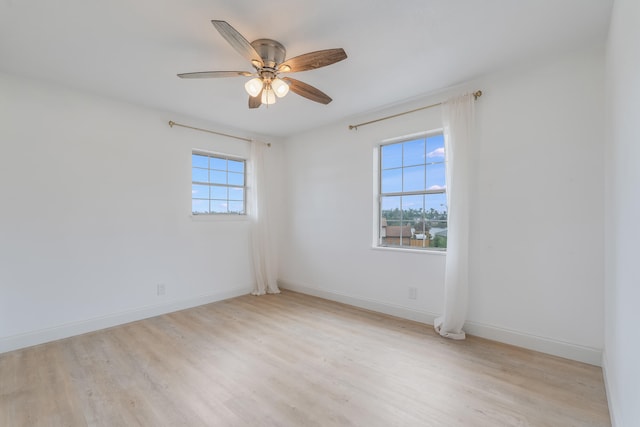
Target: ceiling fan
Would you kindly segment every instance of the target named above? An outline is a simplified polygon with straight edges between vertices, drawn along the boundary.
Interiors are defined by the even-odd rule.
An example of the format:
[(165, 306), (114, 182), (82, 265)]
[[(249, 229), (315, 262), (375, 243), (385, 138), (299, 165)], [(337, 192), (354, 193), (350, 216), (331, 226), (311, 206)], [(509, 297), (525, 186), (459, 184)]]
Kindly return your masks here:
[(284, 97), (290, 90), (299, 95), (318, 103), (327, 104), (333, 101), (330, 97), (315, 87), (290, 77), (278, 77), (282, 73), (290, 73), (311, 70), (327, 66), (347, 58), (345, 51), (341, 48), (321, 50), (308, 53), (285, 60), (286, 51), (284, 46), (275, 40), (267, 39), (259, 39), (249, 42), (236, 30), (224, 20), (211, 20), (212, 24), (234, 49), (244, 57), (249, 60), (255, 69), (255, 72), (239, 71), (209, 71), (177, 74), (181, 78), (211, 78), (244, 76), (245, 77), (255, 77), (245, 84), (245, 88), (249, 96), (249, 108), (257, 108), (263, 104), (269, 105), (276, 102), (276, 97)]

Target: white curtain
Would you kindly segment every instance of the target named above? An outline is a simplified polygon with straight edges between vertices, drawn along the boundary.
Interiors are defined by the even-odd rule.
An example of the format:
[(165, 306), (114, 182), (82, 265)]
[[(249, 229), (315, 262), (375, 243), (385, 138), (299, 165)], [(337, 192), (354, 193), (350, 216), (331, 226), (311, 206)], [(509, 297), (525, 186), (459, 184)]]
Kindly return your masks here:
[(257, 295), (280, 293), (276, 280), (275, 255), (269, 233), (269, 224), (267, 204), (268, 198), (265, 178), (264, 157), (265, 143), (258, 141), (252, 141), (251, 146), (249, 185), (250, 196), (248, 209), (251, 223), (251, 253), (254, 269), (254, 276), (255, 282), (252, 294)]
[(452, 98), (443, 103), (442, 108), (445, 143), (445, 151), (447, 159), (446, 175), (448, 214), (447, 247), (445, 277), (444, 307), (442, 316), (435, 319), (434, 327), (441, 336), (453, 339), (465, 339), (465, 333), (462, 329), (466, 318), (468, 295), (468, 251), (470, 195), (470, 154), (474, 125), (474, 97), (472, 93)]

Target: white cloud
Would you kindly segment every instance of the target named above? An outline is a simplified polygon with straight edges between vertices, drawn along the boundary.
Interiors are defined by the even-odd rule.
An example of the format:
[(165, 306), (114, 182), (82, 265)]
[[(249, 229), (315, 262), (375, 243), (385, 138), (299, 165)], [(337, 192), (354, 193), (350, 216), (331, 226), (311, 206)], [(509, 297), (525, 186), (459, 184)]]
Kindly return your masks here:
[(446, 190), (446, 185), (444, 186), (436, 185), (432, 185), (432, 186), (427, 189), (430, 190)]
[(445, 155), (444, 148), (442, 147), (440, 147), (428, 153), (427, 154), (427, 158), (440, 157), (444, 157)]

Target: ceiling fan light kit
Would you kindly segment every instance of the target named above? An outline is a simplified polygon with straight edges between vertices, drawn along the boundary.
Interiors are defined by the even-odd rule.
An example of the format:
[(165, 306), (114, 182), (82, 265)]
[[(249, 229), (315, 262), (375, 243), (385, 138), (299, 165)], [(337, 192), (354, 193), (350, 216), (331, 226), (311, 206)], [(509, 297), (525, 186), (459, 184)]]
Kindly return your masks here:
[(249, 108), (257, 108), (263, 104), (270, 105), (275, 103), (277, 98), (285, 97), (289, 90), (312, 101), (324, 104), (329, 104), (333, 100), (323, 92), (312, 86), (290, 77), (279, 78), (279, 73), (290, 73), (317, 69), (338, 62), (347, 58), (345, 51), (341, 48), (321, 50), (297, 56), (286, 60), (286, 50), (282, 44), (272, 39), (257, 39), (250, 43), (236, 30), (225, 21), (211, 20), (212, 24), (235, 50), (251, 62), (256, 72), (236, 71), (212, 71), (177, 74), (181, 78), (210, 78), (243, 76), (254, 77), (245, 83), (245, 89), (249, 96)]
[(259, 95), (263, 88), (263, 81), (259, 78), (253, 78), (245, 83), (245, 89), (250, 96), (255, 97)]
[(289, 91), (289, 87), (287, 83), (282, 80), (278, 78), (275, 78), (271, 83), (271, 87), (275, 93), (275, 95), (281, 98), (285, 96), (286, 96)]
[(276, 97), (274, 92), (271, 88), (267, 88), (262, 90), (261, 101), (262, 104), (270, 105), (275, 103), (276, 101)]

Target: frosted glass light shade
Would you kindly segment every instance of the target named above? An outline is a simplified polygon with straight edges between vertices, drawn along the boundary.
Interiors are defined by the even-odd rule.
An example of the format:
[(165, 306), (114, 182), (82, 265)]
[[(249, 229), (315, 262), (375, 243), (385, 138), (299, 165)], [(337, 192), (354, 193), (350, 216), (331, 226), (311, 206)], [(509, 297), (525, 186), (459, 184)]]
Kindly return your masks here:
[(254, 78), (250, 80), (245, 84), (245, 89), (250, 96), (255, 97), (259, 95), (263, 88), (263, 83), (261, 79), (259, 78)]
[(284, 81), (278, 78), (276, 78), (271, 82), (271, 86), (276, 96), (280, 97), (280, 98), (285, 96), (288, 93), (289, 89), (289, 85)]
[(276, 101), (276, 97), (274, 92), (273, 89), (269, 88), (264, 90), (263, 89), (261, 100), (262, 103), (268, 105), (274, 104)]

